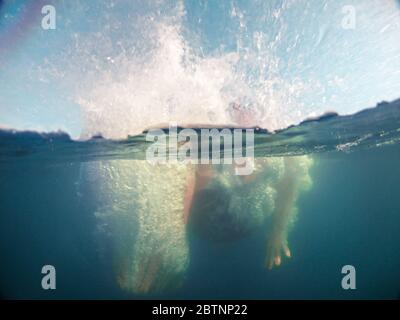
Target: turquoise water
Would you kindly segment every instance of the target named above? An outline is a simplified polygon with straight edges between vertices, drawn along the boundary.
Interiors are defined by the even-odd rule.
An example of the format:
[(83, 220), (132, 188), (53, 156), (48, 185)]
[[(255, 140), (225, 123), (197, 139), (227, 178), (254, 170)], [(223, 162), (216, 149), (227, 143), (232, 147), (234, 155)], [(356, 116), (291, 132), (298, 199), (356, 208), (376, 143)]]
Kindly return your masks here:
[[(146, 299), (150, 298), (305, 299), (396, 299), (400, 297), (399, 215), (400, 101), (400, 22), (399, 0), (282, 0), (178, 1), (0, 0), (0, 297), (50, 299), (73, 298)], [(247, 127), (254, 128), (254, 155), (246, 158), (255, 171), (248, 176), (237, 176), (240, 165), (193, 166), (180, 164), (151, 165), (146, 154), (152, 143), (146, 140), (149, 128), (163, 128), (165, 134), (195, 126), (194, 133), (201, 133), (202, 126), (227, 129)], [(41, 269), (46, 265), (55, 266), (56, 290), (43, 290)], [(342, 289), (342, 267), (350, 265), (355, 268), (355, 291)], [(234, 146), (223, 140), (218, 151), (226, 157)], [(46, 18), (52, 19), (54, 28), (46, 28)]]
[[(400, 206), (398, 191), (400, 150), (398, 145), (400, 121), (399, 102), (393, 102), (347, 117), (332, 116), (308, 122), (273, 135), (263, 131), (256, 134), (256, 155), (270, 157), (306, 153), (315, 160), (310, 170), (313, 186), (306, 192), (301, 194), (298, 200), (298, 219), (288, 238), (293, 257), (284, 261), (280, 267), (269, 270), (264, 266), (266, 247), (264, 227), (255, 228), (244, 236), (220, 243), (216, 243), (191, 231), (187, 235), (190, 261), (185, 272), (184, 280), (178, 288), (166, 289), (161, 292), (136, 293), (121, 289), (116, 282), (114, 238), (116, 229), (101, 228), (99, 217), (95, 215), (104, 199), (93, 191), (100, 180), (90, 180), (83, 169), (107, 159), (131, 161), (139, 155), (144, 143), (143, 138), (135, 137), (121, 141), (113, 141), (97, 138), (84, 142), (71, 141), (66, 134), (47, 135), (29, 132), (1, 132), (1, 199), (0, 284), (2, 297), (9, 298), (236, 298), (272, 299), (279, 298), (367, 299), (374, 298), (393, 299), (398, 297), (400, 290), (399, 268), (400, 264), (399, 248)], [(57, 290), (44, 291), (41, 287), (41, 267), (46, 264), (55, 265), (57, 272)], [(352, 264), (357, 270), (357, 290), (343, 290), (341, 286), (341, 267)], [(138, 231), (138, 226), (128, 229), (133, 239)], [(132, 197), (140, 197), (134, 190), (130, 190)], [(166, 176), (160, 175), (160, 185)]]

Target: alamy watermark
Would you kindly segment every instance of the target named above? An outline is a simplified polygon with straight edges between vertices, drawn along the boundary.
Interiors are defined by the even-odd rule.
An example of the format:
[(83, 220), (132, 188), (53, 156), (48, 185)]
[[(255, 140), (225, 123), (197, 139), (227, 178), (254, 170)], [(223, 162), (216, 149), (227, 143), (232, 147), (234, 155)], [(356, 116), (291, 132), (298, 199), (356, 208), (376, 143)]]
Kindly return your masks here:
[(210, 128), (194, 129), (186, 128), (178, 130), (176, 124), (170, 124), (169, 129), (153, 129), (148, 131), (146, 135), (146, 141), (153, 143), (146, 149), (146, 159), (149, 163), (154, 164), (180, 163), (187, 164), (231, 164), (235, 165), (235, 174), (240, 175), (250, 175), (254, 169), (254, 129), (234, 129), (222, 128), (224, 129)]
[(356, 270), (354, 266), (350, 265), (346, 265), (342, 267), (341, 273), (345, 275), (342, 279), (341, 283), (342, 289), (347, 290), (352, 289), (350, 290), (355, 290), (356, 288)]
[(44, 30), (55, 30), (56, 28), (56, 10), (54, 6), (52, 5), (46, 5), (42, 7), (41, 11), (42, 15), (44, 15), (41, 21), (41, 25)]
[(43, 276), (41, 283), (42, 289), (47, 290), (55, 290), (56, 288), (56, 270), (54, 266), (50, 265), (44, 265), (42, 268), (41, 273), (45, 275), (46, 276)]
[(357, 19), (356, 8), (352, 5), (346, 5), (342, 7), (342, 14), (344, 15), (342, 19), (341, 24), (342, 28), (346, 30), (352, 30), (356, 29)]

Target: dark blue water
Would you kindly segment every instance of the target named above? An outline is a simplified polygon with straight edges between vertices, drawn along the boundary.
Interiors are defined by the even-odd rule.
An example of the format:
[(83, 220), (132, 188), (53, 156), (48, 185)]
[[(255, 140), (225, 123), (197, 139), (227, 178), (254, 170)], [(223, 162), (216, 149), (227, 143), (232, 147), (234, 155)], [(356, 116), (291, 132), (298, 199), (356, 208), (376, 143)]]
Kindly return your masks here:
[[(259, 228), (246, 237), (232, 243), (214, 244), (189, 235), (190, 263), (182, 287), (162, 293), (139, 295), (121, 290), (116, 283), (112, 262), (112, 247), (108, 237), (97, 230), (98, 222), (94, 214), (99, 201), (87, 182), (82, 184), (82, 162), (135, 157), (143, 148), (143, 141), (137, 137), (122, 141), (95, 139), (85, 142), (73, 142), (65, 135), (2, 132), (0, 138), (0, 293), (3, 298), (59, 299), (64, 298), (189, 298), (271, 299), (283, 298), (296, 299), (320, 298), (325, 299), (394, 299), (400, 297), (400, 201), (398, 184), (400, 180), (399, 103), (395, 102), (349, 117), (329, 117), (300, 125), (274, 135), (264, 132), (257, 136), (256, 155), (310, 154), (315, 161), (311, 171), (314, 186), (298, 200), (299, 218), (289, 238), (293, 257), (278, 268), (269, 271), (264, 267), (265, 251), (265, 233)], [(57, 272), (57, 289), (45, 291), (41, 287), (41, 267), (46, 264), (55, 265)], [(357, 272), (357, 290), (343, 290), (341, 268), (345, 265), (353, 265)], [(351, 143), (344, 148), (336, 146)], [(303, 139), (292, 140), (300, 135)]]

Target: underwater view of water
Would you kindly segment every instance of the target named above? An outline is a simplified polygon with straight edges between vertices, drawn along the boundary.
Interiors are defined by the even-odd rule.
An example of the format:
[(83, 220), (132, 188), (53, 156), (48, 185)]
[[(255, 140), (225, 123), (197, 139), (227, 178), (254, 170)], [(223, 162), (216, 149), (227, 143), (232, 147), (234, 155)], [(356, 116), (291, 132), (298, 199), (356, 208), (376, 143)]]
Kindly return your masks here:
[[(0, 298), (9, 299), (400, 299), (400, 186), (400, 3), (396, 0), (376, 0), (166, 1), (0, 0)], [(203, 156), (203, 145), (177, 139), (173, 134), (201, 134), (203, 129), (251, 131), (255, 142), (247, 149), (247, 141), (216, 140), (222, 163), (198, 164), (179, 162), (151, 163), (148, 152), (156, 142), (148, 138), (153, 129), (161, 128), (169, 139), (159, 142), (158, 157), (174, 154), (164, 143), (175, 141), (177, 148), (188, 146)], [(222, 162), (240, 147), (252, 151), (243, 158), (253, 171), (241, 176), (242, 164)], [(46, 279), (49, 265), (54, 277)]]
[[(153, 244), (150, 239), (139, 244), (147, 255), (163, 244), (157, 241), (169, 242), (179, 230), (172, 230), (170, 235), (163, 233), (163, 221), (154, 221), (149, 232), (148, 225), (137, 221), (138, 212), (123, 201), (141, 197), (139, 183), (155, 187), (154, 184), (174, 187), (178, 180), (176, 170), (161, 165), (159, 171), (143, 159), (143, 137), (139, 136), (120, 141), (97, 138), (84, 142), (73, 141), (65, 134), (40, 134), (33, 132), (18, 132), (2, 131), (0, 148), (1, 172), (0, 186), (1, 196), (1, 294), (6, 298), (96, 298), (261, 299), (321, 299), (398, 298), (400, 293), (399, 254), (400, 201), (398, 194), (400, 145), (400, 103), (396, 101), (346, 117), (332, 116), (307, 122), (272, 135), (265, 132), (256, 133), (255, 158), (277, 159), (305, 155), (313, 159), (313, 165), (309, 170), (313, 186), (298, 198), (298, 218), (288, 240), (293, 256), (276, 269), (268, 270), (264, 264), (267, 251), (266, 228), (262, 225), (242, 234), (235, 232), (235, 228), (245, 228), (245, 219), (229, 221), (238, 225), (227, 227), (227, 220), (215, 220), (219, 227), (203, 223), (201, 232), (189, 228), (184, 238), (177, 241), (187, 242), (187, 265), (181, 279), (177, 279), (174, 271), (159, 268), (160, 277), (183, 282), (176, 288), (165, 288), (161, 291), (122, 290), (118, 283), (118, 264), (122, 263), (116, 255), (116, 243), (124, 256), (139, 260), (143, 258), (131, 249), (141, 226), (149, 235), (163, 234)], [(42, 290), (40, 269), (46, 264), (55, 265), (57, 272), (57, 290), (50, 292)], [(98, 211), (112, 197), (110, 212), (127, 225), (110, 228), (99, 222)], [(354, 266), (357, 272), (357, 289), (348, 291), (341, 288), (342, 268), (345, 264)], [(170, 192), (166, 191), (144, 199), (170, 209), (168, 203), (174, 203)], [(155, 176), (148, 172), (142, 175), (129, 187), (129, 179), (134, 179), (132, 171), (148, 167), (158, 172)], [(107, 165), (122, 170), (124, 177), (106, 175), (99, 168)], [(115, 182), (106, 195), (95, 188), (111, 180)], [(181, 250), (173, 239), (166, 250)], [(213, 232), (225, 233), (226, 239), (212, 237)], [(160, 215), (169, 213), (161, 209), (153, 209)], [(146, 278), (132, 271), (132, 277)], [(243, 203), (249, 211), (252, 203)], [(240, 194), (239, 201), (245, 202), (246, 198)], [(97, 168), (97, 177), (93, 176), (93, 169)], [(173, 262), (170, 268), (179, 268)]]

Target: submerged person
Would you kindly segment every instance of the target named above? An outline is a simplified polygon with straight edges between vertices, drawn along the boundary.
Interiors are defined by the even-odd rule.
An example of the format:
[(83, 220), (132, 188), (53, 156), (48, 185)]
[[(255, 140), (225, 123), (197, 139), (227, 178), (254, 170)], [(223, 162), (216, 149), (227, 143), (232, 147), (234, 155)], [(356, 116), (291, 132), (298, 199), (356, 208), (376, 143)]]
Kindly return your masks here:
[[(248, 234), (257, 227), (264, 224), (265, 218), (270, 218), (269, 229), (267, 233), (266, 259), (265, 264), (270, 269), (281, 264), (282, 256), (291, 257), (291, 252), (288, 245), (288, 233), (293, 225), (296, 218), (296, 202), (300, 192), (309, 188), (311, 184), (309, 169), (312, 164), (312, 158), (305, 156), (295, 157), (260, 157), (254, 158), (254, 169), (251, 174), (242, 176), (236, 175), (236, 165), (197, 165), (192, 183), (194, 187), (189, 187), (189, 190), (193, 188), (189, 222), (190, 229), (206, 238), (217, 242), (234, 240)], [(234, 103), (230, 105), (229, 112), (236, 125), (243, 128), (254, 126), (256, 122), (253, 110), (243, 107), (239, 104)]]
[[(102, 177), (98, 186), (105, 200), (98, 213), (110, 226), (114, 244), (114, 258), (118, 284), (124, 289), (138, 293), (159, 292), (169, 288), (178, 287), (184, 280), (189, 261), (188, 229), (192, 229), (213, 240), (230, 240), (243, 236), (257, 226), (262, 225), (266, 217), (272, 217), (266, 249), (267, 254), (266, 265), (270, 268), (281, 265), (282, 255), (291, 256), (287, 241), (288, 232), (294, 219), (296, 210), (295, 205), (300, 190), (310, 184), (309, 169), (312, 160), (307, 157), (286, 157), (284, 158), (255, 158), (254, 163), (254, 172), (248, 176), (236, 176), (234, 165), (201, 165), (197, 166), (178, 163), (171, 163), (154, 165), (142, 160), (115, 160), (98, 164), (97, 173)], [(235, 103), (229, 108), (237, 125), (247, 127), (253, 120), (252, 115)]]
[(286, 157), (285, 158), (255, 159), (255, 166), (252, 177), (241, 177), (235, 175), (233, 166), (225, 166), (221, 165), (199, 168), (196, 173), (199, 182), (195, 183), (195, 193), (189, 220), (190, 229), (204, 237), (213, 241), (220, 242), (233, 240), (241, 237), (249, 233), (259, 226), (264, 224), (266, 219), (270, 217), (269, 229), (267, 233), (266, 260), (266, 266), (270, 269), (274, 266), (280, 266), (283, 255), (290, 258), (291, 254), (288, 244), (288, 234), (296, 218), (296, 201), (300, 191), (309, 188), (311, 181), (308, 172), (309, 168), (312, 163), (309, 157)]

